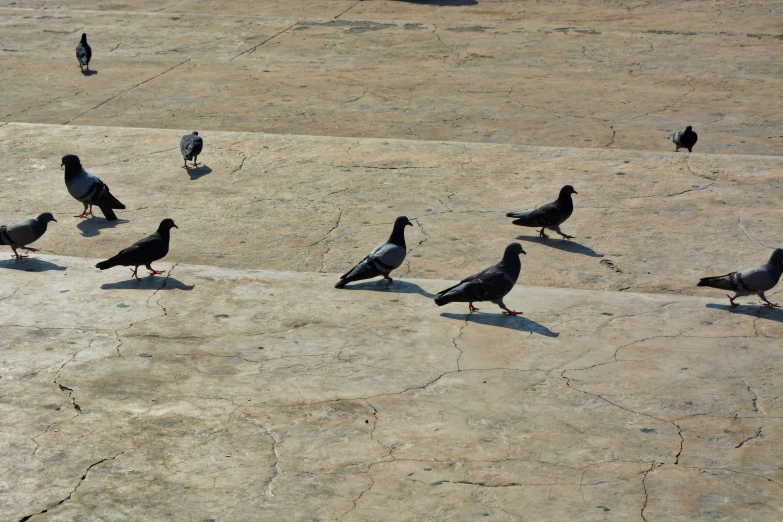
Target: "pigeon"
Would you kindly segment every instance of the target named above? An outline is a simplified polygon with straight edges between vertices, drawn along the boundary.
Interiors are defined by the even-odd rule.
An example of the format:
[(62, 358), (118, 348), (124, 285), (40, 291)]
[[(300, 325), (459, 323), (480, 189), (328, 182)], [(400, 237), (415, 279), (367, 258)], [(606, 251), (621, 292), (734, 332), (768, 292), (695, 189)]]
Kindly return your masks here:
[(406, 256), (406, 246), (404, 232), (405, 226), (413, 226), (407, 217), (401, 216), (396, 218), (391, 235), (388, 240), (380, 244), (373, 250), (353, 268), (341, 276), (340, 280), (335, 284), (335, 288), (341, 288), (350, 282), (368, 279), (382, 275), (391, 285), (393, 279), (389, 277), (389, 273), (400, 266), (404, 261)]
[(716, 288), (735, 292), (734, 298), (727, 294), (732, 308), (739, 306), (733, 301), (739, 297), (756, 294), (763, 300), (766, 307), (781, 307), (776, 303), (772, 303), (765, 297), (764, 293), (776, 286), (783, 273), (783, 247), (774, 250), (768, 261), (763, 265), (719, 276), (701, 278), (697, 286)]
[(504, 252), (503, 259), (498, 263), (482, 271), (463, 280), (459, 283), (438, 293), (434, 301), (439, 307), (452, 302), (468, 302), (470, 312), (479, 311), (472, 302), (481, 301), (489, 301), (499, 305), (506, 315), (517, 315), (522, 313), (507, 308), (503, 301), (503, 297), (511, 291), (517, 281), (521, 267), (520, 254), (527, 254), (519, 243), (514, 242), (508, 245)]
[(684, 130), (673, 133), (667, 138), (672, 140), (676, 146), (676, 152), (679, 152), (679, 148), (687, 148), (689, 152), (691, 152), (698, 139), (697, 133), (692, 130), (692, 126), (688, 125)]
[(187, 161), (192, 159), (194, 167), (198, 167), (197, 157), (201, 152), (203, 148), (203, 139), (199, 136), (197, 131), (194, 131), (190, 134), (185, 135), (181, 138), (180, 147), (181, 153), (185, 162), (183, 168), (188, 169)]
[(136, 242), (109, 259), (96, 264), (97, 268), (103, 270), (117, 266), (135, 266), (132, 270), (133, 276), (138, 280), (137, 270), (140, 265), (145, 265), (152, 275), (162, 274), (166, 270), (155, 270), (151, 267), (151, 263), (161, 259), (167, 255), (169, 249), (170, 233), (171, 228), (178, 228), (172, 219), (167, 218), (162, 220), (156, 232), (149, 236)]
[(556, 232), (565, 239), (572, 239), (575, 237), (563, 233), (559, 226), (570, 217), (573, 211), (573, 205), (571, 194), (578, 194), (571, 185), (566, 185), (561, 188), (558, 198), (555, 201), (533, 210), (507, 213), (506, 216), (516, 218), (512, 223), (516, 225), (531, 227), (542, 227), (539, 233), (540, 237), (545, 238), (549, 237), (544, 231), (546, 228)]
[(20, 248), (32, 252), (36, 252), (40, 249), (25, 246), (36, 241), (47, 231), (47, 224), (52, 221), (58, 222), (51, 213), (46, 212), (41, 214), (36, 218), (14, 222), (9, 224), (0, 226), (0, 245), (7, 245), (11, 247), (14, 253), (13, 258), (20, 259), (27, 257), (18, 253), (16, 248)]
[(65, 167), (65, 183), (70, 194), (76, 199), (83, 203), (84, 207), (83, 213), (74, 217), (83, 218), (92, 215), (92, 205), (98, 206), (108, 221), (114, 221), (118, 219), (112, 209), (125, 209), (126, 207), (110, 193), (108, 186), (95, 176), (84, 170), (77, 155), (63, 155), (61, 167)]
[(88, 72), (89, 70), (89, 63), (91, 59), (92, 53), (90, 45), (87, 42), (87, 36), (84, 32), (81, 37), (80, 43), (76, 46), (76, 55), (79, 62), (80, 69), (83, 71), (85, 65)]

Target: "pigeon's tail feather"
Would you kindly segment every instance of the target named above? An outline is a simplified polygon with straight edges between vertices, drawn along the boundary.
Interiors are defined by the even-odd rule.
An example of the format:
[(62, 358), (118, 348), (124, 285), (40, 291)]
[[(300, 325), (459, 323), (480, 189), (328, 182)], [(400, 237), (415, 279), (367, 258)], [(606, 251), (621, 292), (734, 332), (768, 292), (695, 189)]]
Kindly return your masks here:
[(105, 206), (101, 206), (99, 207), (102, 212), (107, 220), (108, 221), (116, 221), (118, 218), (116, 214), (114, 212), (111, 207)]
[(436, 295), (435, 302), (438, 306), (442, 306), (450, 303), (455, 301), (455, 297), (459, 295), (459, 292), (451, 292), (463, 283), (458, 284), (448, 288), (441, 291)]
[(735, 273), (731, 273), (726, 275), (718, 276), (701, 278), (697, 286), (704, 287), (709, 287), (726, 290), (732, 291), (735, 289), (731, 276)]
[(512, 223), (512, 224), (524, 226), (538, 226), (538, 224), (535, 220), (530, 218), (534, 211), (522, 211), (520, 212), (510, 212), (505, 215), (508, 217), (516, 218)]
[(347, 283), (348, 285), (349, 280), (345, 279), (341, 279), (333, 286), (336, 288), (343, 288)]
[(120, 263), (118, 261), (119, 255), (118, 255), (98, 263), (95, 266), (101, 270), (105, 270), (119, 265)]
[(107, 191), (101, 199), (102, 206), (103, 205), (113, 209), (118, 209), (123, 210), (127, 207), (110, 193)]

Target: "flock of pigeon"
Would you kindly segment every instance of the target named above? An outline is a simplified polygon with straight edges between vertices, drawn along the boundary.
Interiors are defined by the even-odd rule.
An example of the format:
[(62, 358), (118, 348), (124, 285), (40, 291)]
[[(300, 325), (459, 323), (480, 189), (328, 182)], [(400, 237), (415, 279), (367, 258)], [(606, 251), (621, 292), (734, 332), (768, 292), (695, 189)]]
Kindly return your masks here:
[[(503, 301), (517, 281), (521, 267), (519, 255), (526, 253), (519, 243), (511, 243), (506, 248), (501, 261), (438, 293), (434, 302), (439, 306), (455, 302), (467, 302), (471, 312), (480, 310), (472, 303), (486, 301), (497, 304), (505, 314), (514, 315), (521, 313), (508, 308)], [(732, 309), (737, 306), (734, 299), (754, 294), (759, 296), (767, 307), (780, 307), (765, 297), (765, 293), (777, 284), (783, 273), (783, 249), (777, 248), (763, 265), (719, 276), (702, 278), (697, 285), (732, 291), (735, 296), (728, 295)], [(92, 215), (92, 207), (97, 206), (109, 222), (118, 219), (113, 210), (125, 209), (125, 205), (112, 195), (107, 184), (85, 170), (77, 156), (69, 154), (62, 157), (62, 166), (65, 170), (65, 182), (68, 192), (84, 206), (83, 212), (75, 217), (84, 218)], [(407, 253), (404, 233), (405, 227), (413, 225), (406, 216), (396, 218), (390, 238), (379, 245), (350, 270), (341, 276), (335, 287), (340, 289), (349, 283), (381, 276), (391, 284), (390, 273), (403, 264)], [(165, 270), (153, 270), (151, 263), (161, 259), (168, 254), (171, 228), (178, 228), (172, 219), (166, 218), (160, 224), (156, 232), (95, 266), (102, 270), (118, 266), (132, 266), (133, 276), (138, 279), (138, 267), (144, 265), (151, 275), (162, 274)], [(536, 209), (507, 213), (515, 225), (539, 228), (539, 237), (548, 238), (547, 229), (557, 233), (565, 240), (574, 238), (561, 231), (560, 225), (570, 217), (574, 210), (572, 194), (578, 194), (570, 184), (562, 187), (556, 200)], [(39, 250), (28, 246), (45, 234), (49, 222), (57, 221), (51, 213), (45, 212), (34, 218), (0, 226), (0, 245), (11, 246), (16, 260), (26, 258), (16, 251), (20, 248), (33, 253)], [(203, 139), (195, 131), (181, 138), (180, 149), (184, 162), (183, 168), (188, 169), (188, 161), (198, 168), (197, 158), (203, 149)], [(690, 125), (667, 137), (676, 145), (676, 153), (682, 147), (691, 152), (699, 137)], [(87, 36), (84, 32), (75, 52), (81, 69), (89, 71), (92, 50), (87, 42)]]

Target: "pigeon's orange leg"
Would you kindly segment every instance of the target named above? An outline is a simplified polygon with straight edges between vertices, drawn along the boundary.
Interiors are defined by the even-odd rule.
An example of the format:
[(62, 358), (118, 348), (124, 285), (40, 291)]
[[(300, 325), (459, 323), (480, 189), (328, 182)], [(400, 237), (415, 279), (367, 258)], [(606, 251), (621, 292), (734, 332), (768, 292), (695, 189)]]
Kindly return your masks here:
[(730, 300), (730, 304), (731, 308), (735, 308), (739, 305), (733, 301), (739, 296), (737, 296), (731, 297), (731, 296), (727, 294), (727, 296)]
[(137, 279), (137, 280), (140, 279), (137, 274), (138, 266), (137, 264), (133, 269), (131, 269), (133, 277)]
[(39, 249), (31, 247), (21, 247), (23, 248), (27, 251), (32, 252), (38, 252), (39, 250)]
[(149, 271), (149, 275), (157, 275), (162, 274), (166, 272), (165, 270), (155, 270), (150, 266), (152, 265), (146, 265), (146, 267)]
[(771, 302), (763, 296), (761, 296), (764, 302), (763, 306), (771, 308), (780, 308), (780, 305), (777, 303), (773, 303)]
[(14, 248), (14, 253), (12, 254), (12, 258), (18, 259), (22, 259), (28, 257), (28, 256), (23, 255), (19, 254)]
[(506, 314), (512, 316), (521, 315), (522, 313), (508, 308), (503, 304), (502, 303), (498, 305), (504, 310), (503, 314)]
[(479, 308), (475, 307), (472, 302), (469, 302), (469, 310), (470, 312), (479, 311)]
[(549, 236), (544, 232), (544, 228), (542, 226), (542, 228), (539, 232), (540, 237), (543, 238), (548, 238)]

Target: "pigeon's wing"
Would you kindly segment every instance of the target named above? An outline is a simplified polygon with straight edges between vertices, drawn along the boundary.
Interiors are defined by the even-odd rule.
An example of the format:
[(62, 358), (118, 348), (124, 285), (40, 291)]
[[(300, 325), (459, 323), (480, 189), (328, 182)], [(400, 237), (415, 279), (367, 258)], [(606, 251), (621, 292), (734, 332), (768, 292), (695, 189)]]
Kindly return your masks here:
[(512, 223), (516, 225), (536, 227), (558, 226), (562, 221), (563, 213), (555, 201), (533, 210), (517, 212), (510, 212), (505, 215), (508, 217), (516, 218)]
[(731, 273), (719, 276), (714, 276), (701, 278), (697, 286), (708, 287), (732, 291), (737, 291), (736, 284), (734, 281), (735, 272), (731, 272)]
[(768, 291), (776, 285), (778, 281), (774, 279), (772, 274), (765, 265), (743, 270), (736, 273), (734, 279), (739, 285), (748, 291), (755, 293)]
[(397, 268), (404, 262), (406, 255), (406, 249), (398, 245), (392, 243), (384, 242), (373, 250), (366, 259), (368, 263), (376, 265), (378, 269), (384, 273), (388, 273)]
[(203, 141), (201, 137), (191, 134), (182, 137), (180, 144), (180, 149), (184, 159), (191, 160), (200, 153), (203, 147)]
[(499, 265), (494, 265), (486, 269), (461, 281), (461, 282), (438, 293), (436, 303), (443, 298), (443, 302), (456, 302), (493, 301), (501, 299), (513, 288), (515, 282)]
[(36, 226), (37, 222), (33, 219), (29, 219), (8, 224), (0, 227), (0, 244), (19, 246), (27, 245), (34, 242), (42, 236), (43, 232), (40, 228)]
[(67, 187), (72, 196), (83, 203), (104, 207), (111, 209), (126, 209), (125, 205), (118, 200), (111, 194), (108, 186), (100, 179), (85, 170), (81, 175), (67, 183)]
[(76, 48), (76, 55), (78, 60), (81, 65), (87, 65), (89, 61), (88, 53), (86, 48), (80, 43)]
[(144, 265), (165, 257), (168, 252), (168, 244), (161, 236), (155, 233), (136, 242), (129, 247), (119, 252), (112, 260), (121, 265)]
[(676, 145), (680, 145), (680, 141), (681, 131), (677, 131), (669, 136), (669, 137)]

